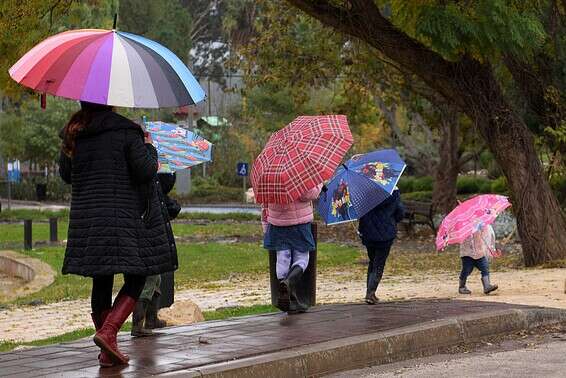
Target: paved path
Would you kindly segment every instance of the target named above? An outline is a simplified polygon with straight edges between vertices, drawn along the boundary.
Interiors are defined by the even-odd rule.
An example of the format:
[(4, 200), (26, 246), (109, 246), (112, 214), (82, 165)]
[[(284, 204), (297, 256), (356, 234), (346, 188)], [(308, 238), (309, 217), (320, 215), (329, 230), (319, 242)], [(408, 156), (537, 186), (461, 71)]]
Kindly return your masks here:
[[(482, 294), (478, 274), (474, 273), (470, 282), (470, 287), (475, 293), (471, 296), (459, 296), (456, 290), (456, 275), (444, 274), (433, 274), (398, 277), (385, 277), (380, 288), (381, 298), (387, 301), (403, 299), (426, 298), (455, 298), (469, 300), (478, 300), (561, 308), (566, 309), (566, 295), (564, 291), (564, 282), (566, 271), (562, 269), (529, 269), (494, 273), (493, 278), (501, 287), (494, 295), (486, 296)], [(42, 339), (81, 328), (92, 327), (89, 300), (75, 300), (32, 307), (28, 306), (4, 310), (0, 310), (0, 340), (19, 340), (28, 341)], [(176, 292), (176, 301), (190, 300), (196, 303), (203, 311), (216, 309), (220, 307), (241, 306), (270, 303), (270, 298), (267, 274), (257, 277), (254, 281), (233, 279), (213, 283), (214, 289), (193, 289)], [(348, 303), (360, 301), (365, 291), (364, 277), (353, 275), (349, 272), (320, 272), (317, 278), (317, 303)]]
[(330, 376), (334, 378), (369, 378), (380, 377), (389, 378), (404, 377), (408, 378), (427, 377), (449, 378), (456, 377), (462, 378), (473, 377), (491, 377), (496, 378), (523, 377), (528, 378), (532, 377), (563, 378), (566, 374), (566, 341), (557, 341), (549, 343), (510, 351), (496, 352), (491, 351), (475, 353), (437, 356), (424, 359), (404, 361), (400, 363), (344, 372)]
[[(128, 334), (122, 334), (119, 341), (122, 351), (129, 354), (131, 359), (128, 367), (100, 369), (97, 364), (98, 349), (90, 338), (70, 343), (0, 354), (0, 376), (21, 377), (54, 376), (78, 377), (117, 376), (145, 376), (194, 368), (301, 347), (320, 345), (325, 342), (358, 339), (381, 332), (397, 330), (403, 327), (439, 324), (444, 319), (458, 319), (464, 315), (470, 316), (475, 314), (482, 316), (517, 308), (530, 308), (505, 304), (485, 302), (440, 300), (392, 302), (378, 306), (371, 306), (360, 304), (320, 306), (305, 314), (290, 316), (281, 313), (230, 319), (225, 321), (207, 322), (164, 329), (158, 337), (132, 339)], [(290, 364), (298, 356), (289, 351)]]

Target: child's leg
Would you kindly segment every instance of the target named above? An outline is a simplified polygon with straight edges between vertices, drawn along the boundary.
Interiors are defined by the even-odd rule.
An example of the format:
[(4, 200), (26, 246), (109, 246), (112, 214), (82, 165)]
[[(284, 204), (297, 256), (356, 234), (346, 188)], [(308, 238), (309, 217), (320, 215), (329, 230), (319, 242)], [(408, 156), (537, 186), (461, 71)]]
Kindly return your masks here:
[(489, 276), (489, 263), (488, 259), (485, 256), (480, 259), (476, 260), (474, 260), (476, 268), (481, 271), (481, 276), (484, 277)]
[(371, 290), (374, 292), (376, 291), (380, 283), (383, 276), (385, 265), (391, 249), (392, 243), (382, 245), (376, 250), (374, 260), (374, 264), (375, 280), (372, 284)]
[(466, 282), (468, 277), (473, 270), (474, 266), (474, 260), (467, 256), (461, 257), (462, 265), (462, 269), (460, 274), (459, 283), (459, 294), (471, 294), (471, 292), (466, 286)]
[(475, 260), (468, 256), (463, 256), (462, 258), (461, 256), (462, 265), (462, 269), (460, 275), (460, 281), (462, 281), (465, 283), (468, 277), (472, 272), (475, 264)]
[(476, 266), (481, 272), (482, 277), (481, 279), (485, 294), (488, 294), (493, 291), (497, 290), (498, 286), (496, 285), (491, 285), (490, 281), (489, 272), (489, 263), (487, 257), (486, 258), (485, 256), (480, 259), (476, 260)]
[(296, 266), (298, 266), (303, 270), (301, 271), (305, 272), (308, 266), (309, 260), (309, 252), (307, 251), (303, 251), (293, 250), (292, 253), (292, 264), (291, 269)]
[(277, 261), (276, 264), (276, 273), (278, 280), (282, 280), (286, 278), (290, 268), (291, 258), (291, 250), (282, 250), (276, 252)]
[(377, 284), (375, 284), (376, 278), (376, 270), (375, 261), (376, 249), (372, 246), (366, 246), (369, 261), (368, 264), (366, 283), (366, 297), (375, 292), (376, 288), (377, 288)]

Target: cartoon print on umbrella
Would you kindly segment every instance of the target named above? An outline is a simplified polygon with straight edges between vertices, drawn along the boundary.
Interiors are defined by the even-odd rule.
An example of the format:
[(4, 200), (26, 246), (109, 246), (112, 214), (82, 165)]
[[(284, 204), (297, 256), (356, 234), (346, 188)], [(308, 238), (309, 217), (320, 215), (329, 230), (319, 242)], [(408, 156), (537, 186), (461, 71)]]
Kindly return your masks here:
[(367, 163), (360, 168), (355, 171), (362, 174), (378, 184), (385, 185), (389, 184), (393, 178), (399, 176), (399, 172), (395, 170), (391, 167), (389, 163), (379, 162), (371, 162)]
[(332, 208), (332, 215), (339, 220), (350, 220), (351, 218), (349, 213), (349, 209), (352, 205), (350, 200), (350, 196), (348, 187), (347, 183), (342, 180), (333, 193)]

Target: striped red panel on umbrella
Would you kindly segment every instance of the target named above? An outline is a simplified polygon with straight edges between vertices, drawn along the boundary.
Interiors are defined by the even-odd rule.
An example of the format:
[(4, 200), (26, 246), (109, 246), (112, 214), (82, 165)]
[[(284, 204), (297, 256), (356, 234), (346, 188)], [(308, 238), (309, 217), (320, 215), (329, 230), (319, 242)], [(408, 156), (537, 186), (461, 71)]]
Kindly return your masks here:
[(354, 141), (345, 115), (325, 115), (323, 116), (300, 116), (285, 127), (273, 134), (264, 148), (253, 164), (251, 175), (251, 181), (257, 203), (290, 203), (296, 200), (304, 193), (331, 177)]

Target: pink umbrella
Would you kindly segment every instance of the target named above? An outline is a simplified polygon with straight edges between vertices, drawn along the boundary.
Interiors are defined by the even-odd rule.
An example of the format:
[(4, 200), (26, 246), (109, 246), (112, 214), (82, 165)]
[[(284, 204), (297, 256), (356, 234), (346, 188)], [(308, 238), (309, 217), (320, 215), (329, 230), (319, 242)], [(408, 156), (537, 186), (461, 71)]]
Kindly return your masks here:
[(451, 244), (460, 244), (483, 227), (494, 222), (498, 215), (511, 205), (507, 197), (499, 195), (488, 194), (476, 196), (460, 204), (445, 217), (438, 231), (436, 238), (436, 246), (437, 250), (442, 250)]

